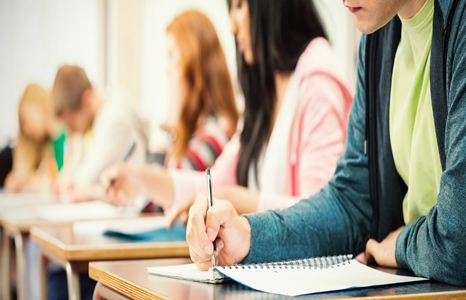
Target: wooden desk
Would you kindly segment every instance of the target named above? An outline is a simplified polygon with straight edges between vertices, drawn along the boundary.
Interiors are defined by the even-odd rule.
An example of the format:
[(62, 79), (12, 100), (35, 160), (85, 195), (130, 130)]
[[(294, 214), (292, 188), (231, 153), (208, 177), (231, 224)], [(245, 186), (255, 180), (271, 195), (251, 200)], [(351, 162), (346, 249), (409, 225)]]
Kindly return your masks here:
[[(150, 266), (177, 265), (176, 264), (190, 263), (190, 259), (160, 259), (156, 260), (123, 261), (109, 262), (90, 262), (89, 267), (89, 276), (98, 282), (94, 294), (94, 300), (107, 299), (205, 299), (209, 300), (218, 299), (296, 299), (292, 297), (264, 293), (250, 289), (232, 281), (215, 285), (168, 278), (148, 274), (146, 268)], [(461, 288), (439, 283), (422, 282), (424, 283), (407, 284), (384, 287), (367, 288), (302, 296), (298, 299), (340, 299), (344, 298), (359, 299), (409, 299), (413, 300), (428, 299), (466, 299), (466, 288)]]
[(51, 260), (65, 268), (67, 275), (69, 294), (69, 299), (80, 299), (79, 278), (79, 273), (88, 271), (88, 262), (98, 260), (139, 259), (148, 258), (189, 257), (189, 250), (186, 242), (129, 242), (124, 240), (108, 237), (101, 235), (76, 235), (71, 224), (57, 226), (36, 226), (31, 229), (31, 238), (40, 244), (42, 253), (41, 264), (41, 272), (43, 280), (41, 284), (42, 299), (46, 299), (47, 294), (46, 287), (46, 266), (48, 261)]
[[(8, 208), (3, 197), (9, 194), (2, 194), (0, 200), (3, 204), (0, 214), (0, 225), (3, 228), (1, 253), (2, 261), (2, 265), (7, 266), (12, 258), (10, 251), (12, 240), (16, 255), (16, 276), (17, 294), (19, 300), (29, 300), (27, 288), (26, 265), (26, 255), (25, 244), (31, 228), (35, 225), (59, 226), (67, 223), (70, 227), (72, 223), (84, 217), (79, 214), (75, 217), (62, 215), (67, 218), (57, 218), (61, 221), (53, 220), (49, 220), (40, 218), (40, 213), (44, 211), (44, 205), (52, 204), (63, 205), (58, 203), (58, 198), (50, 196), (36, 195), (12, 195), (11, 201), (20, 201), (21, 205), (17, 203)], [(11, 299), (11, 287), (10, 278), (11, 274), (9, 266), (2, 269), (2, 299), (7, 300)], [(111, 212), (104, 216), (108, 219), (117, 217), (131, 217), (130, 213), (122, 211), (121, 214)], [(96, 216), (95, 213), (90, 216)], [(29, 205), (25, 204), (29, 201)]]
[(25, 251), (24, 247), (25, 239), (28, 235), (31, 225), (45, 221), (38, 220), (33, 211), (33, 207), (38, 205), (56, 203), (58, 198), (50, 195), (28, 194), (18, 194), (0, 193), (0, 227), (2, 227), (1, 245), (0, 249), (1, 265), (1, 295), (2, 299), (7, 300), (11, 299), (10, 265), (11, 255), (10, 251), (11, 245), (12, 240), (16, 254), (17, 280), (17, 293), (18, 299), (28, 299), (25, 281)]

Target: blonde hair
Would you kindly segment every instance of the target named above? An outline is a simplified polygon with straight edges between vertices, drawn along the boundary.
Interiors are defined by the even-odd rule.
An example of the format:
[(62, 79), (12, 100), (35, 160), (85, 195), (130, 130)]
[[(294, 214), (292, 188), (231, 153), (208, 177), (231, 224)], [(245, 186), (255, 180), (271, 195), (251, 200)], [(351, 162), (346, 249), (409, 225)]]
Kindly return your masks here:
[[(13, 170), (22, 174), (26, 174), (37, 169), (42, 161), (52, 156), (51, 150), (49, 144), (49, 137), (45, 137), (42, 141), (37, 141), (26, 134), (20, 121), (16, 147), (15, 145), (13, 156)], [(27, 104), (33, 104), (41, 108), (47, 119), (51, 114), (51, 105), (49, 96), (43, 88), (36, 84), (29, 84), (26, 89), (20, 101), (18, 111), (18, 119), (20, 120), (19, 115), (23, 106)]]

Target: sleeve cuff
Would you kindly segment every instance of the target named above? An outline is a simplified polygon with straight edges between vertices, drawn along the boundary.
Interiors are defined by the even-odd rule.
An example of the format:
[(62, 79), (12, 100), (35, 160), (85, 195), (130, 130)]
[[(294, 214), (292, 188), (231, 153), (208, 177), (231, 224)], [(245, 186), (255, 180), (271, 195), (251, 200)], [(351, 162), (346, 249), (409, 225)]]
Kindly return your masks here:
[[(243, 261), (243, 263), (253, 263), (270, 261), (271, 258), (276, 257), (275, 252), (279, 251), (270, 245), (277, 245), (275, 240), (278, 236), (276, 227), (272, 219), (271, 213), (269, 210), (268, 212), (256, 213), (244, 215), (248, 220), (251, 227), (251, 236), (250, 249), (249, 253)], [(263, 229), (267, 228), (267, 230)]]

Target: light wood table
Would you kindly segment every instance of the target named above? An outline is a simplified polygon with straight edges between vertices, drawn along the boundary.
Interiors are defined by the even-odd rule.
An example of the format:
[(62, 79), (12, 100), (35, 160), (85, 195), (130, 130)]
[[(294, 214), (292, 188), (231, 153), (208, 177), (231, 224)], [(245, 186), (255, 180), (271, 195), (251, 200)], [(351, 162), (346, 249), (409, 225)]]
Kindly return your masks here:
[(53, 261), (66, 269), (69, 294), (69, 299), (80, 299), (79, 278), (79, 273), (88, 271), (88, 265), (89, 261), (104, 260), (137, 259), (151, 258), (184, 257), (189, 257), (189, 250), (186, 241), (170, 242), (135, 242), (118, 239), (101, 235), (79, 235), (75, 233), (71, 224), (58, 226), (36, 226), (31, 229), (31, 238), (41, 245), (41, 263), (40, 267), (42, 276), (41, 289), (41, 295), (42, 299), (47, 299), (46, 280), (46, 265), (49, 260)]
[(25, 282), (25, 240), (28, 235), (31, 225), (43, 222), (36, 217), (34, 213), (34, 207), (43, 204), (50, 204), (58, 202), (58, 198), (54, 196), (35, 194), (18, 194), (0, 193), (0, 226), (2, 229), (0, 253), (1, 261), (1, 296), (3, 300), (7, 300), (11, 299), (11, 286), (10, 277), (11, 279), (10, 260), (12, 259), (11, 250), (13, 245), (15, 250), (16, 256), (16, 275), (17, 295), (19, 300), (28, 299), (27, 288)]
[[(54, 220), (43, 219), (44, 208), (48, 209), (60, 206), (67, 211), (74, 208), (67, 204), (59, 203), (58, 198), (52, 196), (34, 195), (16, 195), (12, 194), (10, 200), (19, 202), (8, 206), (3, 198), (9, 194), (1, 194), (0, 199), (2, 207), (0, 211), (0, 225), (2, 228), (2, 245), (1, 249), (2, 265), (7, 266), (12, 258), (11, 252), (12, 244), (16, 255), (16, 287), (18, 300), (25, 300), (29, 299), (27, 287), (28, 280), (26, 274), (26, 251), (25, 247), (31, 228), (36, 225), (58, 226), (66, 224), (70, 225), (81, 218), (86, 218), (82, 214), (82, 205), (89, 205), (84, 203), (77, 203), (76, 215), (74, 216), (68, 212)], [(12, 292), (10, 279), (11, 277), (11, 271), (9, 267), (4, 267), (2, 270), (2, 299), (6, 300), (10, 300)], [(118, 211), (112, 212), (103, 212), (102, 218), (111, 219), (116, 217), (123, 218), (135, 217), (132, 212)], [(89, 211), (89, 215), (97, 218), (98, 214)]]
[[(151, 275), (147, 274), (147, 267), (171, 265), (190, 263), (190, 259), (159, 259), (155, 260), (122, 261), (106, 262), (90, 262), (89, 267), (89, 276), (98, 282), (94, 292), (94, 300), (106, 299), (110, 300), (133, 299), (204, 299), (208, 300), (219, 299), (296, 299), (291, 297), (265, 293), (253, 290), (232, 281), (216, 284), (200, 283)], [(375, 299), (408, 299), (412, 300), (429, 299), (466, 299), (466, 288), (462, 288), (439, 283), (423, 282), (424, 283), (407, 284), (348, 290), (344, 291), (301, 296), (299, 299), (358, 299), (362, 300)]]

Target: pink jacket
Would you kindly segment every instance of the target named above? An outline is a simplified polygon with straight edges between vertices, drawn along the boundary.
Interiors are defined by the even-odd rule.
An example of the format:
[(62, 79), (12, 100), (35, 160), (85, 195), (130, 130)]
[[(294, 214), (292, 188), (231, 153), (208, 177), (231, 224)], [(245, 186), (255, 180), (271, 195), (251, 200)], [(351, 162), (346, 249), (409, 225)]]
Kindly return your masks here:
[[(261, 193), (258, 205), (258, 211), (278, 208), (282, 209), (290, 206), (302, 199), (307, 198), (320, 190), (332, 176), (335, 170), (337, 160), (343, 152), (346, 135), (347, 123), (352, 100), (353, 92), (349, 86), (343, 73), (340, 69), (329, 43), (324, 38), (315, 38), (308, 46), (301, 56), (294, 73), (296, 79), (292, 92), (301, 98), (293, 123), (288, 145), (285, 191), (285, 195), (268, 195)], [(236, 169), (240, 145), (239, 136), (235, 135), (227, 144), (211, 169), (213, 188), (226, 185), (236, 185)], [(200, 172), (185, 170), (170, 170), (174, 182), (175, 198), (171, 209), (178, 206), (185, 200), (205, 190), (206, 181), (204, 172)]]

